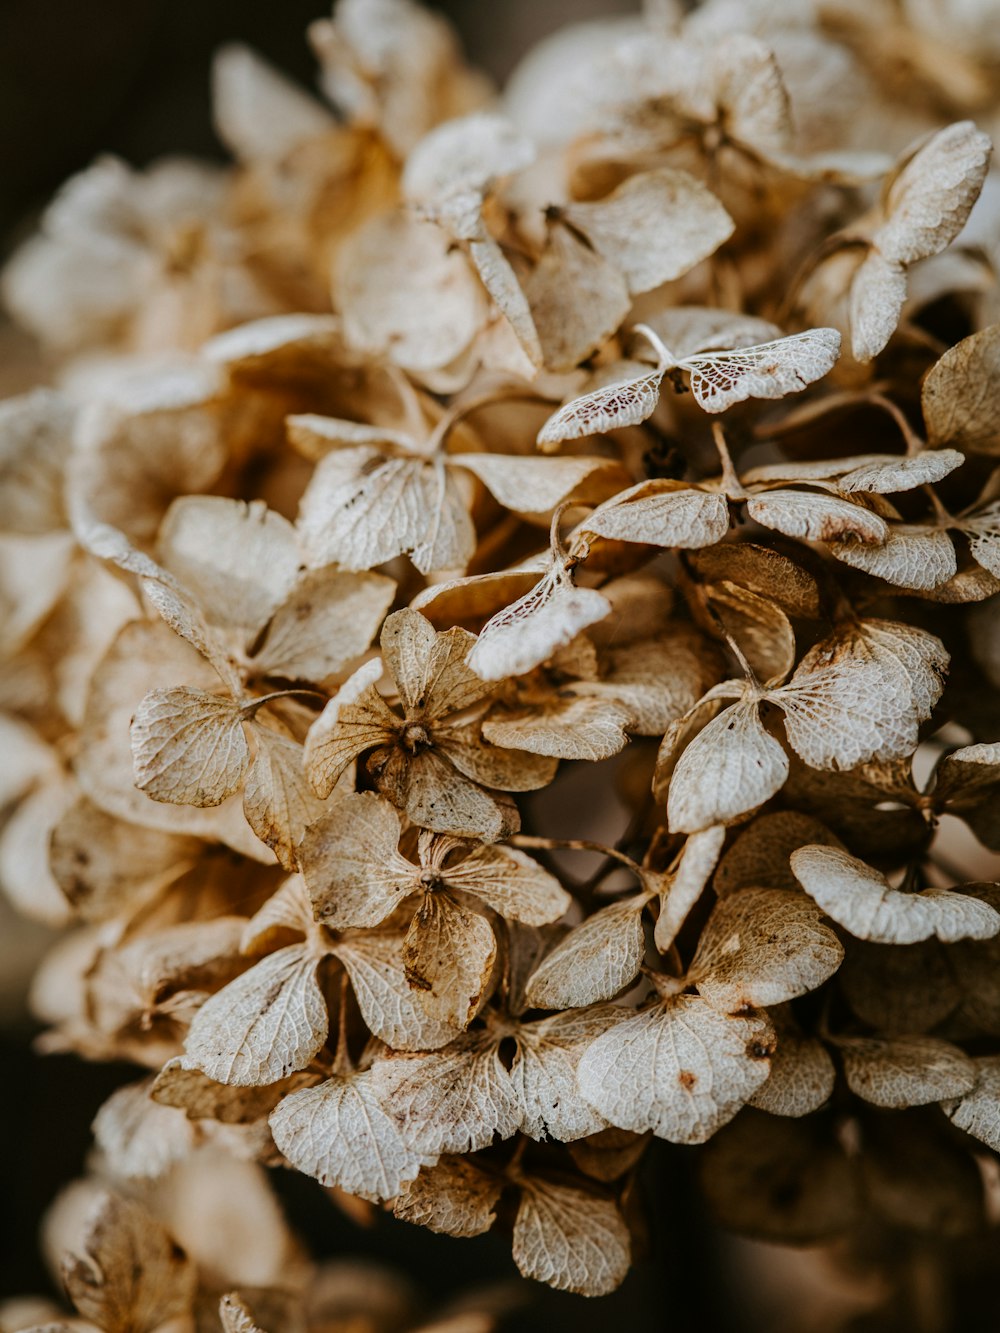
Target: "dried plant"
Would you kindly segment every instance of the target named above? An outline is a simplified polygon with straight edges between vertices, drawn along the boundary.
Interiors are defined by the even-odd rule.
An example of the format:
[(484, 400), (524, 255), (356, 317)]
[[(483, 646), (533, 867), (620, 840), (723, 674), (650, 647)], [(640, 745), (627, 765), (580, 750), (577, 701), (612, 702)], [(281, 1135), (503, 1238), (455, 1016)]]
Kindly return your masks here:
[[(445, 24), (405, 0), (343, 0), (311, 30), (326, 101), (315, 100), (245, 50), (222, 51), (215, 71), (216, 126), (237, 161), (224, 171), (172, 160), (138, 172), (105, 158), (66, 185), (3, 277), (10, 310), (44, 344), (52, 381), (0, 406), (5, 804), (0, 871), (19, 908), (67, 929), (34, 987), (47, 1049), (136, 1062), (147, 1077), (110, 1098), (94, 1125), (107, 1170), (124, 1189), (226, 1154), (303, 1171), (337, 1193), (455, 1237), (507, 1228), (520, 1272), (564, 1290), (601, 1296), (626, 1276), (639, 1207), (634, 1185), (652, 1136), (702, 1149), (704, 1193), (725, 1225), (792, 1243), (885, 1228), (974, 1234), (991, 1218), (980, 1176), (1000, 1146), (1000, 728), (1000, 191), (982, 124), (999, 124), (1000, 48), (993, 6), (871, 3), (650, 5), (644, 21), (555, 36), (498, 96), (463, 62)], [(112, 1195), (95, 1212), (66, 1284), (89, 1328), (150, 1333), (203, 1299), (166, 1232)], [(289, 1315), (213, 1288), (229, 1333), (338, 1325)], [(565, 774), (593, 764), (586, 798), (567, 808)], [(573, 872), (575, 852), (599, 853), (589, 878)]]

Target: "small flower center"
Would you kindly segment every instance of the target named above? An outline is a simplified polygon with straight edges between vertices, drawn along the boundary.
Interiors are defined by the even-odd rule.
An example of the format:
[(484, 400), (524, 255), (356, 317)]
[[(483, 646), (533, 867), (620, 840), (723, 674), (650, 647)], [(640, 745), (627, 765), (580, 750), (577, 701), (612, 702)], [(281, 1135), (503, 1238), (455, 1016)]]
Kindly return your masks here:
[(411, 754), (415, 755), (430, 748), (432, 744), (432, 739), (427, 729), (419, 723), (409, 723), (403, 729), (400, 740), (403, 747)]

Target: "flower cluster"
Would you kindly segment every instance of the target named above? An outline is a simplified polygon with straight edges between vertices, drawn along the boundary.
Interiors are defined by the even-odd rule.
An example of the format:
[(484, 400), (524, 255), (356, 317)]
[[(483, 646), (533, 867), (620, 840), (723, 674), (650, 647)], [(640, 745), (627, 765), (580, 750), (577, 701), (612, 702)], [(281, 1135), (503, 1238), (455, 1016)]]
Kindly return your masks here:
[[(304, 1172), (340, 1193), (454, 1237), (508, 1227), (519, 1271), (561, 1289), (600, 1296), (629, 1271), (638, 1165), (652, 1137), (704, 1148), (704, 1189), (724, 1222), (757, 1235), (801, 1241), (847, 1232), (865, 1209), (893, 1225), (976, 1229), (986, 1216), (974, 1160), (1000, 1148), (1000, 885), (986, 881), (1000, 847), (1000, 349), (1000, 193), (988, 140), (1000, 55), (991, 5), (705, 2), (686, 18), (659, 3), (640, 18), (560, 33), (533, 53), (501, 97), (463, 63), (444, 23), (405, 0), (344, 0), (311, 30), (326, 101), (314, 100), (244, 50), (223, 50), (216, 65), (215, 120), (237, 163), (225, 171), (173, 160), (139, 172), (103, 159), (66, 186), (3, 276), (8, 306), (43, 343), (51, 383), (0, 404), (3, 798), (0, 874), (18, 907), (68, 929), (34, 987), (49, 1049), (137, 1062), (147, 1075), (106, 1102), (94, 1133), (118, 1180), (156, 1179), (208, 1149)], [(272, 1317), (223, 1302), (223, 1328), (242, 1333)], [(574, 851), (599, 853), (589, 880), (573, 875)], [(585, 800), (560, 794), (589, 765)]]

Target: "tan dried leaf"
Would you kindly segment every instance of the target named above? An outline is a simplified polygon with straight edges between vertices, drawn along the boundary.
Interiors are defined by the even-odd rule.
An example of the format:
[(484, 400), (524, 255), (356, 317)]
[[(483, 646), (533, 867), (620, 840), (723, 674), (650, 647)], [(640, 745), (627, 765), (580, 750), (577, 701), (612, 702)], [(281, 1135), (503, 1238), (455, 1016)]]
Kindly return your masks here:
[(791, 1028), (786, 1028), (776, 1022), (778, 1037), (777, 1046), (771, 1058), (771, 1071), (768, 1079), (751, 1098), (750, 1105), (776, 1116), (799, 1118), (817, 1110), (828, 1101), (833, 1091), (836, 1077), (834, 1064), (825, 1046), (815, 1037), (805, 1036)]
[(372, 1070), (326, 1080), (316, 1087), (288, 1094), (271, 1113), (269, 1122), (276, 1146), (293, 1166), (327, 1186), (336, 1186), (353, 1195), (376, 1202), (395, 1197), (406, 1183), (414, 1178), (426, 1158), (408, 1143), (391, 1112), (386, 1109)]
[(263, 1333), (238, 1293), (234, 1292), (224, 1295), (221, 1299), (219, 1305), (219, 1316), (222, 1327), (224, 1333)]
[(504, 1186), (503, 1178), (488, 1173), (464, 1157), (444, 1155), (436, 1164), (424, 1168), (391, 1203), (395, 1217), (426, 1227), (432, 1231), (456, 1237), (469, 1237), (482, 1234), (489, 1230), (496, 1218), (495, 1208)]
[(388, 1045), (398, 1050), (431, 1050), (444, 1046), (456, 1036), (460, 1029), (442, 1018), (426, 1012), (416, 991), (412, 989), (406, 977), (402, 937), (372, 933), (339, 940), (333, 949), (348, 974), (365, 1024), (372, 1033)]
[(725, 826), (717, 824), (687, 838), (675, 872), (661, 877), (645, 876), (644, 880), (651, 887), (656, 887), (660, 895), (660, 910), (654, 930), (654, 941), (658, 950), (663, 954), (669, 949), (692, 908), (699, 899), (714, 869), (726, 836)]
[(862, 542), (880, 545), (888, 539), (890, 529), (886, 521), (863, 506), (840, 497), (815, 492), (774, 489), (748, 498), (746, 504), (747, 514), (762, 525), (801, 540), (830, 541), (851, 537)]
[[(709, 722), (684, 749), (670, 777), (667, 798), (668, 823), (672, 832), (696, 833), (713, 825), (730, 823), (764, 803), (780, 789), (788, 774), (788, 757), (779, 742), (763, 728), (756, 699), (746, 698), (730, 705)], [(664, 742), (665, 749), (671, 736), (669, 729)]]
[(651, 416), (657, 405), (663, 376), (658, 370), (644, 375), (623, 379), (572, 400), (549, 418), (538, 433), (537, 442), (541, 447), (639, 424)]
[(553, 371), (570, 371), (596, 351), (618, 328), (631, 308), (626, 280), (617, 267), (577, 238), (570, 228), (554, 221), (549, 227), (546, 246), (524, 287), (546, 366)]
[(749, 886), (789, 889), (800, 888), (788, 862), (791, 853), (807, 843), (839, 847), (840, 841), (815, 818), (795, 811), (780, 811), (759, 816), (751, 822), (722, 857), (713, 877), (713, 888), (720, 898)]
[(616, 496), (595, 510), (580, 526), (580, 531), (612, 539), (669, 547), (688, 549), (710, 546), (724, 538), (730, 527), (729, 505), (726, 496), (667, 480), (641, 482)]
[(576, 586), (571, 571), (556, 560), (533, 589), (487, 622), (465, 659), (471, 670), (484, 680), (494, 681), (525, 673), (550, 658), (558, 649), (570, 643), (582, 630), (606, 617), (613, 608), (598, 590)]
[(468, 1153), (491, 1145), (495, 1133), (502, 1139), (510, 1138), (519, 1127), (523, 1114), (517, 1093), (498, 1052), (498, 1042), (483, 1033), (462, 1035), (445, 1050), (381, 1060), (373, 1066), (372, 1075), (380, 1104), (392, 1118), (406, 1142), (425, 1157), (443, 1153)]
[(420, 1006), (431, 1017), (456, 1028), (467, 1028), (483, 1003), (496, 958), (497, 949), (492, 927), (484, 916), (456, 901), (447, 893), (429, 892), (424, 895), (413, 917), (403, 947), (403, 961), (407, 982), (416, 991)]
[(633, 296), (681, 276), (710, 255), (732, 235), (736, 225), (716, 197), (696, 179), (683, 170), (662, 168), (629, 177), (609, 195), (594, 203), (570, 203), (559, 212), (574, 228), (583, 233), (604, 257), (624, 273)]
[(322, 816), (324, 807), (308, 783), (303, 766), (304, 751), (302, 744), (267, 727), (254, 726), (256, 753), (247, 775), (244, 797), (244, 811), (250, 825), (259, 838), (273, 850), (280, 864), (288, 871), (296, 870), (298, 859), (297, 848), (308, 826)]
[(600, 1005), (590, 1008), (572, 1010), (532, 1023), (520, 1024), (516, 1035), (517, 1051), (511, 1070), (511, 1079), (524, 1113), (520, 1131), (537, 1140), (549, 1138), (565, 1144), (595, 1133), (606, 1127), (605, 1119), (581, 1096), (577, 1083), (577, 1067), (583, 1053), (594, 1039), (628, 1017), (628, 1010), (611, 1005)]
[(950, 444), (958, 448), (993, 454), (1000, 445), (1000, 409), (997, 404), (1000, 387), (1000, 324), (995, 324), (964, 339), (948, 350), (931, 369), (923, 381), (921, 401), (929, 444), (933, 447)]
[(841, 335), (832, 328), (815, 328), (766, 343), (722, 352), (693, 355), (678, 360), (675, 365), (689, 372), (691, 390), (698, 404), (708, 412), (719, 413), (748, 398), (775, 399), (800, 390), (827, 374), (836, 362), (840, 351)]
[(1000, 1056), (986, 1056), (971, 1061), (975, 1072), (975, 1082), (971, 1090), (956, 1099), (948, 1098), (942, 1106), (954, 1125), (982, 1141), (995, 1151), (1000, 1151)]

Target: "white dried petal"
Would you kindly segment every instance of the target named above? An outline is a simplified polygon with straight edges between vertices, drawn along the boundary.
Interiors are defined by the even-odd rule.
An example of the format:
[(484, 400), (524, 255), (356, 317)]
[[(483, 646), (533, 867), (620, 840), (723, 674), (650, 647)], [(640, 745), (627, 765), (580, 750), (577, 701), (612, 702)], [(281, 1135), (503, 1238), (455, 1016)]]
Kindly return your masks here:
[(612, 998), (635, 980), (643, 959), (645, 944), (642, 916), (645, 899), (633, 898), (600, 909), (571, 931), (544, 960), (528, 980), (525, 997), (531, 1007), (554, 1009), (576, 1008)]
[(133, 718), (131, 736), (136, 785), (155, 800), (199, 806), (217, 806), (241, 787), (249, 766), (250, 755), (240, 706), (231, 699), (186, 687), (151, 691), (143, 700)]
[(716, 197), (704, 185), (686, 172), (668, 167), (631, 176), (601, 201), (589, 203), (572, 203), (561, 208), (561, 216), (586, 235), (596, 249), (625, 274), (632, 295), (642, 293), (683, 275), (709, 256), (732, 235), (736, 225)]
[(975, 1063), (954, 1045), (932, 1036), (897, 1036), (886, 1039), (866, 1038), (841, 1038), (837, 1043), (848, 1085), (855, 1094), (880, 1107), (898, 1109), (960, 1097), (971, 1091), (976, 1081)]
[(708, 723), (683, 751), (670, 778), (667, 800), (668, 823), (672, 832), (696, 833), (713, 825), (730, 823), (764, 803), (780, 789), (788, 775), (788, 757), (779, 742), (763, 728), (756, 700), (746, 699), (730, 705)]
[(614, 1203), (572, 1188), (533, 1178), (523, 1184), (521, 1200), (514, 1224), (512, 1256), (521, 1274), (562, 1290), (589, 1296), (606, 1295), (617, 1288), (627, 1273), (630, 1261), (630, 1241), (627, 1227)]
[(638, 1013), (595, 1040), (580, 1061), (579, 1090), (612, 1125), (639, 1133), (649, 1131), (675, 1143), (703, 1143), (736, 1114), (768, 1077), (773, 1034), (768, 1022), (760, 1016), (724, 1016), (698, 996), (680, 995)]
[(186, 1038), (184, 1064), (199, 1069), (217, 1082), (243, 1086), (267, 1085), (305, 1066), (325, 1044), (329, 1021), (326, 1003), (317, 979), (318, 957), (301, 943), (270, 954), (208, 1000), (196, 1014)]
[(947, 943), (962, 939), (990, 939), (1000, 931), (1000, 913), (973, 896), (934, 888), (911, 894), (892, 888), (882, 874), (838, 848), (808, 846), (791, 853), (791, 867), (805, 890), (833, 920), (861, 939), (890, 944), (907, 944), (935, 937)]
[(316, 1087), (294, 1092), (284, 1098), (270, 1116), (270, 1127), (276, 1145), (293, 1166), (327, 1186), (336, 1186), (349, 1193), (376, 1202), (396, 1196), (407, 1182), (414, 1179), (426, 1158), (406, 1141), (392, 1115), (385, 1110), (371, 1070), (346, 1077), (331, 1078)]

